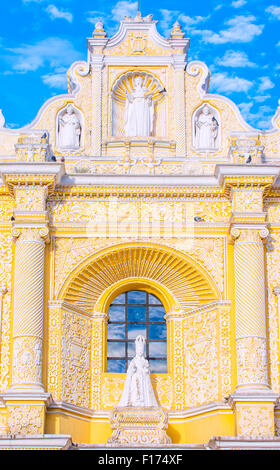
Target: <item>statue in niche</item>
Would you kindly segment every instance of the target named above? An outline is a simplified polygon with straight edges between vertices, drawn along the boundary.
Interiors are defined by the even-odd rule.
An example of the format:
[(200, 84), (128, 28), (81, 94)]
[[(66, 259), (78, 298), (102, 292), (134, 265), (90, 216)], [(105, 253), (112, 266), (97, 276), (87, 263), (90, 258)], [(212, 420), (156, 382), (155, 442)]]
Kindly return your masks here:
[(194, 142), (196, 149), (209, 150), (214, 150), (218, 148), (217, 141), (219, 125), (217, 120), (210, 108), (206, 103), (199, 114), (195, 116), (194, 124), (195, 140)]
[(134, 87), (131, 94), (126, 90), (126, 100), (124, 124), (125, 135), (129, 137), (146, 136), (150, 136), (153, 130), (154, 112), (154, 106), (152, 98), (152, 94), (145, 94), (146, 89), (143, 86), (143, 79), (139, 76), (137, 76), (134, 81)]
[(76, 149), (80, 148), (81, 134), (81, 124), (72, 104), (68, 104), (64, 113), (59, 116), (58, 121), (58, 139), (59, 147), (65, 149)]
[(144, 358), (145, 339), (142, 335), (138, 335), (135, 341), (136, 354), (128, 367), (126, 379), (122, 395), (118, 407), (157, 407), (159, 406), (155, 397), (150, 377), (150, 369), (149, 362)]

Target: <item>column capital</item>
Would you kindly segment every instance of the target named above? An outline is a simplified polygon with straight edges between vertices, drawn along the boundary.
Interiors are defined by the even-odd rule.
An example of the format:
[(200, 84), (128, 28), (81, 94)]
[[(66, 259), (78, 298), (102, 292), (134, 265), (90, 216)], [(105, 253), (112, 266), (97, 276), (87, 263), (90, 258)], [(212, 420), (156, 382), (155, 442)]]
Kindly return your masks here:
[(247, 225), (232, 225), (230, 229), (230, 233), (231, 241), (234, 242), (237, 240), (240, 242), (256, 242), (265, 241), (269, 235), (269, 230), (266, 225)]
[(11, 233), (15, 241), (42, 241), (49, 242), (49, 228), (46, 226), (34, 226), (36, 227), (28, 226), (16, 226), (16, 225), (12, 227)]

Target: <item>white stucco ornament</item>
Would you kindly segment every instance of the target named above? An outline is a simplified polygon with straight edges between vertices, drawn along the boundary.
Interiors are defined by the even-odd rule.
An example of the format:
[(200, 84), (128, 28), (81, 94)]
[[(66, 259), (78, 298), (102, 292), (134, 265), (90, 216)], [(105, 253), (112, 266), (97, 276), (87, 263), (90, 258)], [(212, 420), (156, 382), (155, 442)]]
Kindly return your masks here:
[(143, 77), (137, 76), (134, 81), (134, 87), (131, 93), (126, 90), (126, 100), (124, 124), (125, 135), (129, 137), (150, 136), (153, 130), (154, 112), (154, 107), (151, 93), (145, 95), (146, 90), (143, 86)]
[(76, 112), (75, 113), (74, 107), (70, 104), (68, 104), (65, 109), (60, 115), (58, 119), (58, 139), (59, 147), (65, 149), (77, 149), (80, 147), (81, 129), (81, 124)]
[(150, 377), (150, 368), (148, 360), (146, 360), (144, 356), (145, 339), (142, 335), (138, 335), (135, 341), (136, 353), (128, 368), (126, 379), (122, 395), (118, 407), (157, 407), (159, 406), (155, 397)]

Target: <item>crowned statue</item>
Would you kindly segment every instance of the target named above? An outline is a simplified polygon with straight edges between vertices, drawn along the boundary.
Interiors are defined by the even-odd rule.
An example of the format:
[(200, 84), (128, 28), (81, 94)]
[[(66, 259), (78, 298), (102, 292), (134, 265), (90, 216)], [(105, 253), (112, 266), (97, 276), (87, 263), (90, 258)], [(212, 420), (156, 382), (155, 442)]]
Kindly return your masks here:
[(143, 87), (143, 81), (142, 77), (138, 76), (134, 80), (134, 87), (130, 93), (126, 90), (126, 99), (124, 123), (125, 134), (127, 137), (150, 136), (153, 130), (154, 112), (154, 106), (152, 98), (152, 94), (147, 94), (147, 89)]
[(145, 339), (142, 335), (138, 335), (135, 341), (136, 354), (128, 367), (126, 379), (122, 395), (118, 407), (157, 407), (159, 406), (155, 397), (150, 377), (150, 368), (148, 360), (144, 357)]
[(81, 128), (80, 120), (78, 118), (72, 105), (68, 104), (66, 108), (66, 112), (59, 116), (58, 121), (58, 137), (59, 147), (65, 149), (76, 149), (80, 148)]
[(219, 125), (217, 120), (213, 114), (209, 106), (205, 104), (202, 109), (199, 115), (195, 117), (195, 145), (196, 149), (211, 150), (215, 150), (217, 147), (217, 141), (218, 131)]

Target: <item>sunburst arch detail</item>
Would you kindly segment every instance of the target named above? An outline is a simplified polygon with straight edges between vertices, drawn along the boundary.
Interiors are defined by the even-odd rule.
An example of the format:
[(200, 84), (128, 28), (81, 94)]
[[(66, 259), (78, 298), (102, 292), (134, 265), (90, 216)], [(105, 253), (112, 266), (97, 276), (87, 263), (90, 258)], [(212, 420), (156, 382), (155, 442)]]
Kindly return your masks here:
[[(132, 242), (105, 248), (84, 260), (72, 271), (59, 294), (59, 299), (65, 301), (86, 312), (91, 313), (95, 310), (95, 306), (106, 290), (122, 281), (128, 280), (127, 285), (131, 286), (133, 281), (136, 286), (152, 284), (162, 287), (174, 301), (169, 302), (168, 311), (173, 308), (185, 310), (189, 310), (195, 307), (221, 298), (218, 288), (209, 274), (198, 262), (178, 251), (165, 246), (151, 243), (138, 243)], [(124, 292), (127, 284), (122, 282)]]

